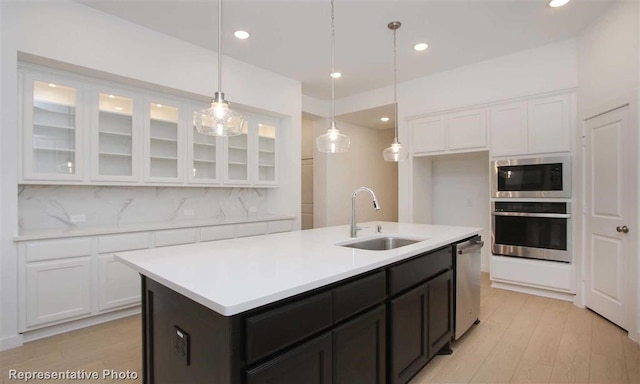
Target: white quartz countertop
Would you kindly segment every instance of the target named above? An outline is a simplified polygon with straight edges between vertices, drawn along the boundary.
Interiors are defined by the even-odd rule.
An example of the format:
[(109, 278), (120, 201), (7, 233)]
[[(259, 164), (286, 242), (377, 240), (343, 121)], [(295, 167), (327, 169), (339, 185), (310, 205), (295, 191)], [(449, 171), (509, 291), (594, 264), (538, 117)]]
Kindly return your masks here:
[(234, 217), (218, 219), (197, 219), (189, 220), (185, 219), (181, 220), (149, 223), (129, 223), (116, 225), (90, 226), (85, 227), (83, 226), (71, 227), (63, 229), (42, 229), (21, 231), (19, 235), (13, 238), (15, 242), (24, 241), (61, 238), (84, 236), (89, 236), (122, 233), (141, 232), (171, 229), (235, 224), (296, 219), (294, 216), (282, 215), (262, 215), (251, 217)]
[[(376, 269), (479, 233), (482, 228), (444, 226), (404, 223), (373, 222), (360, 224), (369, 227), (358, 233), (359, 239), (388, 235), (399, 235), (424, 240), (414, 244), (386, 251), (369, 251), (340, 246), (336, 243), (350, 242), (349, 225), (217, 241), (118, 253), (115, 257), (142, 274), (195, 301), (225, 316), (230, 316)], [(378, 224), (382, 225), (382, 234), (376, 234), (374, 229)]]

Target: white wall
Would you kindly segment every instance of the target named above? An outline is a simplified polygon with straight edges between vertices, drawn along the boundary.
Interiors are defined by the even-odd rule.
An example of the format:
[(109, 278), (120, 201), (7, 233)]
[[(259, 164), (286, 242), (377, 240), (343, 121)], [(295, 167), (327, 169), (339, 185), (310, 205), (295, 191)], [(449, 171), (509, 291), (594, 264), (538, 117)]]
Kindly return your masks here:
[[(184, 93), (211, 97), (217, 86), (217, 57), (216, 53), (133, 24), (71, 1), (60, 0), (53, 2), (0, 2), (1, 48), (1, 128), (2, 211), (0, 269), (0, 349), (22, 343), (17, 333), (16, 250), (12, 239), (17, 233), (17, 172), (16, 167), (18, 122), (17, 107), (17, 53), (22, 52), (102, 72), (178, 90)], [(268, 190), (269, 212), (296, 215), (296, 227), (300, 226), (300, 153), (301, 87), (299, 82), (247, 64), (225, 57), (223, 61), (224, 91), (231, 101), (248, 107), (275, 113), (284, 118), (284, 134), (280, 163), (287, 169), (279, 174), (280, 188)]]
[[(631, 127), (636, 127), (636, 135), (640, 128), (639, 108), (640, 88), (640, 9), (638, 1), (617, 1), (596, 21), (579, 36), (577, 47), (577, 63), (579, 88), (578, 93), (578, 121), (582, 122), (588, 118), (628, 103)], [(636, 329), (629, 332), (635, 340), (640, 340), (640, 248), (629, 266), (630, 287), (628, 289), (635, 305)], [(640, 202), (638, 207), (636, 228), (640, 228)], [(640, 186), (636, 186), (635, 193), (637, 199)], [(640, 167), (638, 178), (640, 182)], [(636, 165), (640, 162), (639, 156)]]
[[(359, 194), (356, 201), (357, 218), (358, 222), (373, 221), (397, 221), (397, 167), (395, 163), (385, 162), (382, 157), (382, 151), (389, 146), (393, 138), (393, 130), (377, 130), (337, 121), (339, 130), (350, 137), (351, 143), (349, 151), (345, 153), (329, 154), (315, 152), (314, 157), (314, 227), (349, 224), (351, 215), (351, 197), (354, 190), (358, 187), (363, 186), (370, 187), (375, 193), (382, 208), (377, 212), (373, 208), (370, 195), (366, 193)], [(324, 133), (328, 125), (323, 126), (324, 118), (316, 124), (316, 135)]]
[(481, 270), (489, 273), (489, 265), (491, 251), (490, 242), (491, 237), (490, 204), (490, 198), (488, 185), (489, 175), (489, 152), (484, 152), (461, 155), (451, 155), (434, 158), (431, 162), (432, 190), (431, 188), (432, 223), (442, 225), (456, 225), (485, 228), (480, 234), (487, 245), (482, 248)]

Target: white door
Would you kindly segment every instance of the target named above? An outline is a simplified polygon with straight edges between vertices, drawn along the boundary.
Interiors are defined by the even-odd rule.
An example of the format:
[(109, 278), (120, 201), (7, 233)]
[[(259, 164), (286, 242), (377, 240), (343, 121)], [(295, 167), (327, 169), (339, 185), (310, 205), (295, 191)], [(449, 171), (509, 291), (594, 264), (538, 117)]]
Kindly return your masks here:
[(585, 160), (586, 176), (586, 186), (585, 201), (587, 208), (585, 223), (586, 228), (585, 249), (585, 268), (586, 306), (623, 328), (632, 331), (634, 300), (633, 286), (635, 277), (633, 259), (637, 253), (637, 243), (638, 231), (633, 224), (637, 222), (636, 216), (637, 208), (636, 195), (637, 163), (635, 159), (637, 139), (629, 121), (628, 107), (623, 107), (590, 119), (586, 121), (586, 156)]

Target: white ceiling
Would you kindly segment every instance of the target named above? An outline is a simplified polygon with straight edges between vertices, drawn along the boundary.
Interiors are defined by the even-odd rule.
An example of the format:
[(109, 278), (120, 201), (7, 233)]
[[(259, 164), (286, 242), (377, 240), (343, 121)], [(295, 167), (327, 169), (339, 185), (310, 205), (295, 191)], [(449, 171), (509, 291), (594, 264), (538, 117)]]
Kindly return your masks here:
[[(555, 9), (549, 8), (543, 0), (335, 0), (336, 48), (335, 69), (343, 73), (343, 77), (336, 81), (336, 97), (340, 98), (393, 84), (393, 34), (387, 27), (388, 22), (397, 20), (403, 23), (398, 32), (398, 81), (401, 82), (576, 36), (615, 0), (574, 0), (564, 7)], [(223, 0), (223, 54), (301, 81), (303, 94), (322, 99), (330, 99), (330, 0)], [(79, 0), (83, 4), (149, 28), (212, 50), (217, 50), (217, 0)], [(431, 45), (427, 51), (418, 54), (411, 49), (414, 43), (424, 40)], [(249, 40), (241, 41), (233, 37), (235, 29), (244, 29), (253, 34)]]

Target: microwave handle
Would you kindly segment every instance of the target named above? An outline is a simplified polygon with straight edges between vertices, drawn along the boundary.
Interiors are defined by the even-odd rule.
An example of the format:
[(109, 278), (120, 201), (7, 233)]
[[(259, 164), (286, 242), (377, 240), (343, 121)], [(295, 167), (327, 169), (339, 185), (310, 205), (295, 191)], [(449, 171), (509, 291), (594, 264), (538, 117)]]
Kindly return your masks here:
[(523, 217), (547, 218), (556, 218), (567, 219), (571, 218), (571, 214), (564, 214), (542, 213), (538, 213), (516, 212), (492, 212), (492, 216), (500, 216)]

